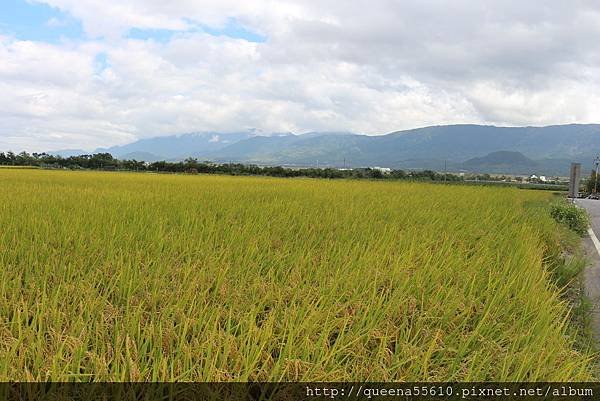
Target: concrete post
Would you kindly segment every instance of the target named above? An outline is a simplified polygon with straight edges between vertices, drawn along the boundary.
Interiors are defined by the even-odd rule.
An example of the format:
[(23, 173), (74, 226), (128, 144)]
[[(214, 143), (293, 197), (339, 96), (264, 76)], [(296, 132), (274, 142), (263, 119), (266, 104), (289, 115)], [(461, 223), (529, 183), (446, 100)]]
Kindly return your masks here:
[(571, 163), (570, 175), (569, 188), (569, 198), (575, 198), (579, 197), (579, 189), (581, 177), (581, 163)]

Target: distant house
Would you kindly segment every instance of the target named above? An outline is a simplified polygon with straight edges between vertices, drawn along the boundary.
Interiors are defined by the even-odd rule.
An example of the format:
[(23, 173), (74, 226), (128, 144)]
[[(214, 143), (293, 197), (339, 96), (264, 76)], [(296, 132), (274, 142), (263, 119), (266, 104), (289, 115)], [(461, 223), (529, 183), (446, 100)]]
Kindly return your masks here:
[(381, 172), (381, 173), (388, 174), (392, 172), (391, 168), (378, 167), (376, 166), (371, 168), (374, 170), (377, 170)]
[(549, 181), (546, 176), (542, 175), (538, 176), (534, 174), (532, 174), (532, 175), (528, 177), (528, 181), (533, 182), (547, 182)]

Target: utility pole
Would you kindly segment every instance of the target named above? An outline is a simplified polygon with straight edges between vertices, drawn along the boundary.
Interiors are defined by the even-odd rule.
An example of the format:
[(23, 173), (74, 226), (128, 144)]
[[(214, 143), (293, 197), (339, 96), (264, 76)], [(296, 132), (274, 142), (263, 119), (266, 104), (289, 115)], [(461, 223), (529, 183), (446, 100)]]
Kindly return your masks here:
[(596, 165), (595, 171), (594, 190), (594, 194), (598, 193), (597, 192), (598, 173), (600, 161), (600, 156), (597, 156), (595, 160), (595, 167)]
[(344, 158), (343, 161), (343, 168), (346, 169), (346, 158)]
[(444, 182), (446, 182), (447, 176), (447, 160), (445, 160), (444, 163)]

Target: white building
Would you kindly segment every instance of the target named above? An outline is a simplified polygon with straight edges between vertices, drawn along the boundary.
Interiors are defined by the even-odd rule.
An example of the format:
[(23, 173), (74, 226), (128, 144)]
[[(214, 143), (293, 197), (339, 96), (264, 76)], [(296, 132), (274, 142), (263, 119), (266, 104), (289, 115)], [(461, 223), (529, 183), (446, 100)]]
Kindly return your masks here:
[(529, 178), (530, 182), (532, 180), (538, 180), (542, 182), (547, 182), (548, 180), (546, 176), (542, 175), (538, 176), (534, 174), (532, 174)]
[(376, 166), (371, 168), (374, 170), (377, 170), (385, 174), (388, 174), (392, 172), (391, 168), (378, 167)]

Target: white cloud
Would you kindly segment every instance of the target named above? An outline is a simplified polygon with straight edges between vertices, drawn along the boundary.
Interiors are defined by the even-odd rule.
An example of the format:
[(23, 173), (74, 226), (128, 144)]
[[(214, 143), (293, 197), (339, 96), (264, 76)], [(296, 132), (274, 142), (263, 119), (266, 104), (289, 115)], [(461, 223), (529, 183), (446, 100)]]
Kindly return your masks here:
[[(559, 1), (490, 1), (486, 2), (425, 0), (337, 1), (195, 1), (124, 0), (117, 3), (97, 0), (43, 0), (81, 20), (88, 38), (51, 45), (0, 36), (0, 148), (39, 150), (63, 148), (92, 148), (128, 142), (139, 137), (207, 130), (226, 131), (254, 128), (267, 132), (345, 130), (375, 134), (424, 125), (465, 122), (513, 125), (600, 121), (600, 54), (596, 44), (600, 38), (600, 7), (589, 1), (570, 3)], [(187, 30), (196, 26), (210, 26), (226, 33), (231, 21), (268, 38), (264, 44)], [(170, 29), (178, 32), (166, 40), (129, 40), (125, 33), (132, 29)]]
[(47, 27), (54, 28), (62, 27), (68, 25), (68, 21), (64, 19), (60, 19), (55, 17), (51, 17), (53, 18), (48, 19), (45, 24)]

